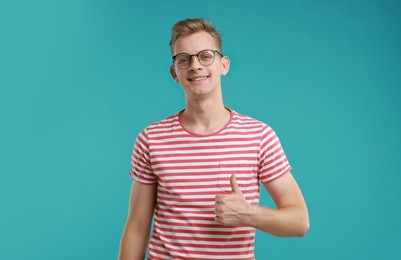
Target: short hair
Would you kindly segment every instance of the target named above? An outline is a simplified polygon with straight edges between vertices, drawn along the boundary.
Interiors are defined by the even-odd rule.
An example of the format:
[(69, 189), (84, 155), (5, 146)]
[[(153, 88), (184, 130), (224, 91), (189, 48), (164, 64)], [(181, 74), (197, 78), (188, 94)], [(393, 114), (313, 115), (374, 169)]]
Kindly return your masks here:
[(210, 34), (214, 39), (220, 52), (222, 52), (222, 42), (221, 35), (213, 25), (210, 21), (205, 20), (202, 18), (196, 18), (194, 19), (187, 19), (179, 21), (172, 27), (172, 32), (170, 44), (171, 52), (173, 53), (175, 43), (179, 37), (184, 36), (188, 36), (192, 34), (197, 32), (204, 31)]

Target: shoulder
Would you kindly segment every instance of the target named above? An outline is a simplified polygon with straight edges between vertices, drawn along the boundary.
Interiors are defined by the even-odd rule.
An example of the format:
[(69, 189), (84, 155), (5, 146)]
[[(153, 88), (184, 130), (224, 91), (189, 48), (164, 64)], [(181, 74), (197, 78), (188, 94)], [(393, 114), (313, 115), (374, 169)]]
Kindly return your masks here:
[(262, 140), (260, 141), (273, 139), (277, 138), (277, 136), (275, 132), (271, 126), (264, 122), (249, 116), (233, 111), (232, 126), (232, 127), (237, 129), (241, 129), (244, 133), (257, 135)]
[(155, 122), (151, 124), (146, 127), (146, 130), (151, 130), (163, 128), (174, 126), (174, 125), (179, 124), (179, 113), (175, 113), (175, 114), (169, 116), (159, 121)]
[(233, 113), (232, 120), (232, 124), (235, 125), (244, 127), (257, 128), (263, 129), (270, 128), (270, 126), (269, 126), (264, 122), (254, 118), (243, 114), (241, 114), (233, 110), (232, 111), (232, 115)]
[(177, 128), (180, 126), (179, 117), (179, 112), (174, 114), (173, 114), (159, 121), (150, 124), (144, 129), (140, 132), (141, 135), (145, 135), (147, 137), (156, 134), (170, 131), (175, 128)]

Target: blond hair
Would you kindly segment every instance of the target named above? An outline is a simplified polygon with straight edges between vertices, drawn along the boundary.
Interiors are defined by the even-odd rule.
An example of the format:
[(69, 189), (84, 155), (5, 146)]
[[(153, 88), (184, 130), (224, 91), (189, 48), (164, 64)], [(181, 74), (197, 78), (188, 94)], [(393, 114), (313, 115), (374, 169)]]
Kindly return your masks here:
[(174, 45), (178, 38), (182, 36), (188, 36), (192, 34), (200, 31), (204, 31), (210, 34), (214, 39), (217, 45), (219, 51), (222, 52), (222, 41), (221, 36), (217, 29), (212, 26), (212, 23), (201, 18), (197, 18), (193, 19), (188, 19), (182, 20), (178, 22), (173, 26), (172, 31), (172, 35), (170, 44), (171, 51), (173, 55)]

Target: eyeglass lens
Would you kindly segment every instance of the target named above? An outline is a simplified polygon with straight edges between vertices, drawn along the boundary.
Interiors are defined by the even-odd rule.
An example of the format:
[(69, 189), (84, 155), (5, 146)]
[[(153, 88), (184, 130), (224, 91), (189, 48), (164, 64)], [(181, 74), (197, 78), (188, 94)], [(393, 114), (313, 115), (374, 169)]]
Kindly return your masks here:
[(202, 51), (197, 54), (192, 55), (184, 53), (182, 54), (177, 55), (175, 59), (175, 64), (180, 68), (185, 68), (189, 67), (190, 64), (192, 59), (192, 56), (197, 56), (198, 59), (201, 64), (205, 66), (211, 65), (214, 61), (215, 55), (214, 51), (210, 50), (206, 50)]

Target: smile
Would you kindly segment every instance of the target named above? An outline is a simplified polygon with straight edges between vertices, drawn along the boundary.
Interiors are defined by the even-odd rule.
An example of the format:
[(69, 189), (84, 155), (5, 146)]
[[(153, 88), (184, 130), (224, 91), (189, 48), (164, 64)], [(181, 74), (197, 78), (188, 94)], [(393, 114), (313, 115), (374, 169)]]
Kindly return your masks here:
[(203, 77), (197, 77), (187, 79), (190, 81), (199, 81), (204, 80), (208, 78), (208, 76), (201, 76)]

